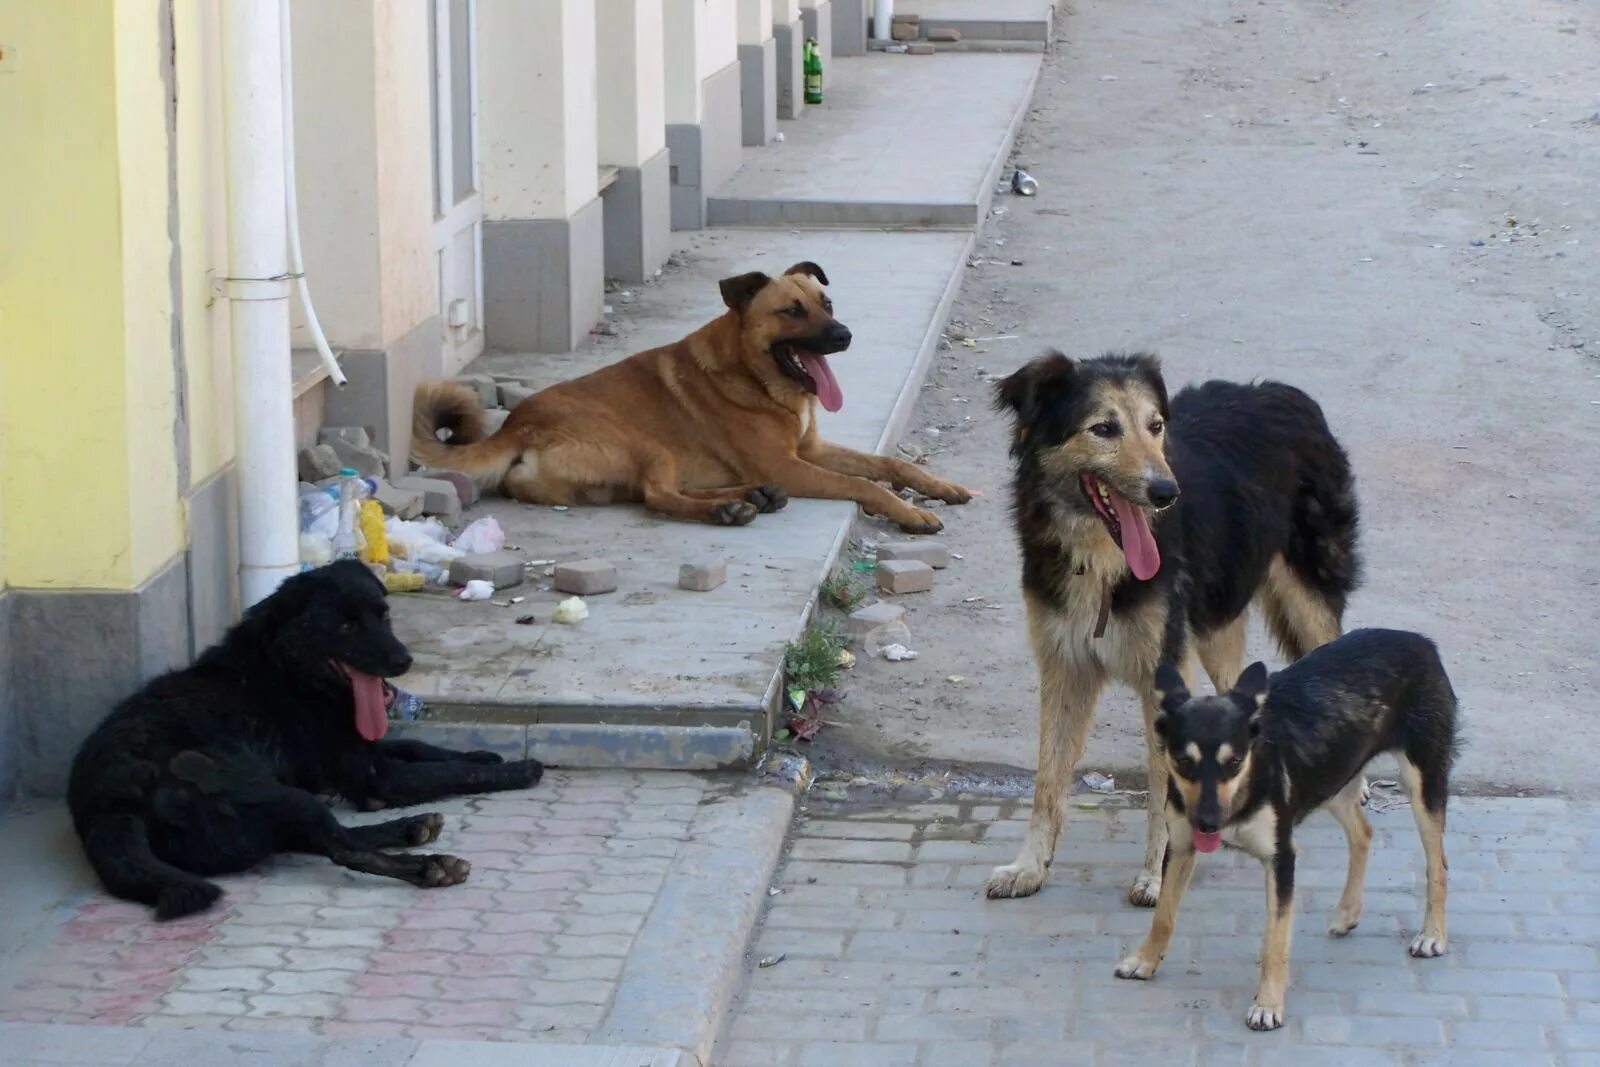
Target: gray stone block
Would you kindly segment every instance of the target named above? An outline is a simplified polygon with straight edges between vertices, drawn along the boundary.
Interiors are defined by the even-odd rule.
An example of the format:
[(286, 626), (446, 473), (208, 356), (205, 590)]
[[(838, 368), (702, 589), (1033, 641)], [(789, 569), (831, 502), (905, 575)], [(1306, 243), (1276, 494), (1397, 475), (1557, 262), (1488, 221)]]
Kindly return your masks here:
[(492, 407), (499, 403), (498, 398), (498, 387), (494, 379), (488, 375), (475, 374), (457, 376), (454, 381), (472, 388), (477, 392), (482, 403), (487, 407)]
[(319, 430), (318, 439), (321, 444), (333, 444), (337, 441), (342, 441), (349, 444), (364, 448), (373, 447), (370, 435), (365, 427), (359, 426), (324, 426)]
[(880, 601), (859, 609), (849, 615), (847, 621), (847, 632), (852, 635), (863, 635), (881, 626), (903, 621), (907, 610), (901, 606)]
[(928, 41), (953, 43), (961, 41), (961, 31), (952, 27), (938, 27), (927, 30), (927, 36)]
[(684, 563), (680, 567), (678, 581), (679, 588), (692, 591), (712, 591), (726, 582), (726, 566), (724, 558), (718, 557)]
[(431, 468), (421, 468), (414, 472), (414, 476), (443, 481), (448, 481), (455, 486), (458, 496), (463, 507), (469, 507), (476, 503), (479, 497), (477, 484), (470, 476), (460, 471)]
[(525, 385), (512, 382), (500, 382), (497, 387), (499, 405), (508, 410), (515, 408), (520, 402), (535, 394), (536, 390)]
[(386, 454), (368, 445), (362, 445), (336, 436), (327, 442), (336, 454), (341, 466), (355, 469), (360, 476), (372, 478), (382, 478), (387, 475), (388, 459)]
[(552, 584), (557, 591), (578, 595), (590, 595), (615, 591), (618, 585), (616, 567), (606, 560), (591, 558), (556, 565)]
[(416, 490), (403, 489), (379, 480), (374, 498), (386, 514), (405, 520), (413, 519), (422, 514), (425, 502), (424, 492)]
[(302, 449), (297, 456), (299, 481), (314, 483), (330, 477), (337, 476), (342, 464), (336, 451), (332, 446), (325, 444), (318, 444)]
[(460, 518), (461, 510), (460, 498), (454, 483), (444, 480), (410, 476), (394, 480), (394, 486), (399, 489), (415, 491), (424, 494), (423, 513), (440, 517), (447, 522), (454, 522)]
[(449, 579), (454, 584), (463, 585), (472, 580), (487, 580), (497, 589), (519, 585), (524, 581), (525, 571), (523, 558), (515, 552), (503, 551), (466, 555), (450, 562)]
[(949, 556), (945, 543), (938, 540), (884, 542), (879, 545), (876, 552), (876, 559), (879, 563), (890, 560), (913, 560), (922, 562), (935, 569), (942, 569), (948, 566)]
[(913, 560), (887, 560), (877, 563), (876, 574), (877, 585), (880, 590), (894, 594), (903, 594), (928, 591), (933, 587), (933, 570), (928, 564)]

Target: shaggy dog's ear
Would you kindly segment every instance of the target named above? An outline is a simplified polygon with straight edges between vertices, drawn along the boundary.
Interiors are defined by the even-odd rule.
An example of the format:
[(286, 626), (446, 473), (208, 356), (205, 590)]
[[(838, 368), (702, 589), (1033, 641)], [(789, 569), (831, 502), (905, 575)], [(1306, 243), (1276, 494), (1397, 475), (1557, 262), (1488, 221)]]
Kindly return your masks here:
[(800, 274), (809, 275), (825, 286), (831, 284), (823, 269), (813, 261), (802, 261), (794, 264), (784, 272), (786, 276)]
[(756, 271), (725, 279), (719, 281), (719, 289), (726, 306), (731, 310), (742, 312), (759, 292), (771, 281), (770, 277), (762, 272)]
[(1016, 416), (1020, 428), (1026, 428), (1072, 380), (1076, 372), (1075, 364), (1061, 352), (1053, 350), (1031, 361), (998, 383), (995, 389), (995, 407), (999, 410), (1009, 410)]
[(1148, 352), (1134, 353), (1135, 373), (1142, 383), (1156, 396), (1159, 410), (1163, 418), (1167, 418), (1169, 414), (1168, 405), (1168, 395), (1159, 358), (1155, 354)]

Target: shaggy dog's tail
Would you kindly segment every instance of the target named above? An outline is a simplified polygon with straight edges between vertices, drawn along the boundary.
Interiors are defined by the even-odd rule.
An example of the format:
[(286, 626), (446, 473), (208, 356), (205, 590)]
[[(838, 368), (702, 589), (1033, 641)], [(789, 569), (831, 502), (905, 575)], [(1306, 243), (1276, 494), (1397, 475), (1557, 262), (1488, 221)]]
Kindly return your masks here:
[[(441, 380), (420, 383), (415, 393), (411, 449), (412, 457), (425, 465), (461, 471), (485, 486), (496, 487), (523, 450), (513, 431), (504, 427), (492, 436), (485, 437), (486, 418), (481, 400), (473, 389), (458, 382)], [(449, 430), (449, 440), (440, 440), (439, 430)]]
[(171, 920), (204, 910), (223, 894), (219, 886), (164, 862), (152, 852), (146, 823), (134, 814), (98, 816), (81, 829), (87, 859), (107, 888), (116, 896), (153, 907), (158, 920)]

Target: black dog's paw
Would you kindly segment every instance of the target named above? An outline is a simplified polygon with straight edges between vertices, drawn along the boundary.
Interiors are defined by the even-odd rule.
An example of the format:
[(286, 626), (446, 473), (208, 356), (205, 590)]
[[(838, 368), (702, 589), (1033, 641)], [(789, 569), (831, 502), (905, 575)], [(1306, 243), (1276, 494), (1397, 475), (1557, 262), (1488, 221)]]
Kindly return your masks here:
[(510, 772), (514, 788), (528, 788), (537, 784), (542, 778), (544, 771), (544, 766), (539, 760), (529, 759), (505, 764), (506, 770)]
[(750, 490), (746, 495), (746, 500), (755, 506), (760, 513), (769, 513), (778, 511), (784, 508), (790, 500), (787, 491), (779, 485), (761, 485)]
[(429, 813), (406, 819), (405, 836), (408, 847), (420, 846), (435, 841), (439, 836), (444, 826), (444, 819), (441, 813)]
[(423, 863), (417, 884), (425, 888), (433, 888), (457, 885), (466, 881), (472, 867), (468, 861), (448, 855), (423, 856)]
[(184, 917), (207, 909), (222, 896), (223, 889), (209, 882), (197, 881), (172, 884), (160, 890), (155, 907), (155, 916), (158, 921), (167, 921)]
[(753, 504), (746, 501), (732, 501), (719, 504), (714, 508), (713, 521), (719, 524), (729, 526), (741, 526), (750, 523), (758, 515), (758, 508)]
[(469, 751), (461, 754), (460, 759), (477, 764), (492, 765), (503, 763), (504, 759), (500, 754), (489, 751)]

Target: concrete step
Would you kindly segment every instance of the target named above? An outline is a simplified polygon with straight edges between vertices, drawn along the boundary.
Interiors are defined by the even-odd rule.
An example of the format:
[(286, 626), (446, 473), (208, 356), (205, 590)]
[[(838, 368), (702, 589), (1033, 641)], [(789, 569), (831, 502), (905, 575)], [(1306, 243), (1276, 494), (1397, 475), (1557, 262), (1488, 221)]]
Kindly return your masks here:
[(1055, 5), (1053, 0), (903, 0), (896, 6), (895, 15), (919, 15), (924, 37), (931, 30), (941, 28), (957, 29), (961, 34), (962, 42), (1048, 42), (1051, 36)]
[(707, 202), (708, 219), (715, 226), (947, 227), (972, 228), (983, 219), (1016, 131), (1029, 105), (1042, 58), (1039, 54), (967, 52), (927, 56), (877, 53), (834, 60), (827, 70), (824, 104), (807, 108), (799, 118), (778, 123), (785, 140), (745, 152), (743, 166)]

